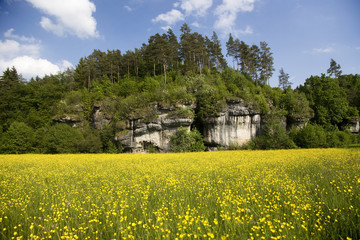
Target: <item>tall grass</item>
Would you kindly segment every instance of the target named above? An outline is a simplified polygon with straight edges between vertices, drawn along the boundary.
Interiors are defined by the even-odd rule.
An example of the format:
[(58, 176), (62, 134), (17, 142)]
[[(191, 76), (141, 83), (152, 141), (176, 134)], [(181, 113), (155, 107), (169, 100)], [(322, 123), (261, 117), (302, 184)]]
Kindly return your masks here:
[(114, 155), (0, 155), (0, 239), (198, 239), (360, 239), (360, 149), (313, 149), (308, 150), (264, 151), (239, 151), (181, 154)]

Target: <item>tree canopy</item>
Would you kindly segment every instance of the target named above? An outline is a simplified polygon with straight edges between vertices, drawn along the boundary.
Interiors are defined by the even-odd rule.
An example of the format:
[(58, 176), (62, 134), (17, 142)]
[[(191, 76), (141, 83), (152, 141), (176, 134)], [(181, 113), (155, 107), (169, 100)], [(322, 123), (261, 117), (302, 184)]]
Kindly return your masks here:
[[(198, 121), (217, 116), (228, 100), (237, 99), (244, 100), (250, 107), (259, 111), (264, 119), (270, 123), (264, 126), (263, 137), (256, 142), (257, 148), (285, 148), (294, 147), (294, 143), (301, 147), (310, 145), (304, 142), (302, 135), (317, 132), (345, 129), (348, 118), (359, 117), (360, 105), (360, 75), (342, 75), (339, 65), (332, 58), (328, 75), (310, 76), (303, 85), (294, 90), (290, 89), (289, 74), (280, 69), (279, 88), (269, 87), (269, 78), (274, 74), (273, 55), (266, 41), (250, 45), (230, 35), (226, 45), (226, 55), (233, 60), (228, 68), (219, 36), (213, 31), (211, 38), (192, 31), (185, 23), (178, 38), (170, 28), (166, 33), (153, 35), (139, 48), (122, 52), (118, 50), (103, 51), (96, 49), (89, 55), (80, 59), (76, 67), (54, 75), (33, 78), (29, 81), (25, 81), (14, 67), (6, 69), (0, 78), (0, 153), (18, 153), (37, 152), (42, 153), (83, 152), (120, 152), (125, 149), (115, 140), (115, 136), (125, 130), (126, 121), (131, 118), (151, 119), (157, 116), (150, 107), (157, 103), (168, 106), (175, 106), (179, 103), (194, 103), (194, 109), (175, 109), (174, 116), (192, 116)], [(187, 141), (193, 142), (196, 149), (204, 149), (200, 139), (202, 126), (195, 124), (193, 131), (188, 134), (181, 130), (172, 141), (181, 145), (181, 149), (173, 146), (176, 151), (193, 151), (192, 146), (187, 146)], [(311, 124), (318, 127), (294, 133), (289, 141), (285, 127), (281, 122), (302, 118), (310, 119)], [(95, 128), (94, 113), (100, 105), (108, 123)], [(270, 139), (278, 139), (279, 145), (268, 145)], [(341, 139), (346, 139), (337, 132), (329, 136)], [(70, 118), (74, 122), (70, 124), (66, 121)]]

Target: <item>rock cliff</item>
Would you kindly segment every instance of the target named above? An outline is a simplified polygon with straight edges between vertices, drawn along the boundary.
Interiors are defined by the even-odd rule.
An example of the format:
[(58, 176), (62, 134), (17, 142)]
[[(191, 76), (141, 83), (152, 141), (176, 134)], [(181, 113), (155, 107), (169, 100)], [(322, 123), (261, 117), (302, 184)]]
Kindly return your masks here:
[[(160, 152), (169, 152), (171, 136), (176, 133), (180, 127), (184, 127), (189, 130), (195, 126), (202, 126), (200, 131), (204, 137), (205, 146), (211, 147), (221, 146), (227, 148), (233, 145), (240, 146), (257, 136), (260, 132), (261, 128), (261, 117), (259, 111), (251, 109), (243, 100), (229, 100), (223, 109), (214, 117), (201, 120), (195, 118), (196, 104), (194, 102), (170, 106), (166, 106), (159, 104), (155, 104), (150, 107), (150, 115), (144, 116), (146, 113), (140, 111), (127, 119), (123, 121), (120, 128), (115, 136), (115, 140), (121, 144), (126, 152), (140, 153), (149, 151), (150, 146)], [(91, 116), (91, 126), (96, 129), (102, 130), (105, 125), (115, 124), (113, 116), (105, 111), (101, 104), (96, 104), (93, 108)], [(66, 115), (52, 119), (58, 123), (66, 123), (73, 127), (81, 125), (81, 121), (79, 117), (70, 116)]]
[(360, 118), (350, 118), (352, 119), (348, 119), (347, 123), (349, 127), (350, 132), (355, 133), (359, 133), (360, 131)]
[(115, 136), (115, 140), (120, 142), (127, 152), (139, 153), (148, 151), (149, 146), (153, 146), (160, 152), (170, 152), (170, 140), (172, 135), (181, 127), (190, 128), (194, 121), (193, 114), (185, 115), (177, 115), (176, 111), (180, 109), (185, 109), (187, 108), (194, 109), (193, 105), (180, 105), (175, 107), (166, 107), (159, 105), (153, 107), (157, 115), (150, 120), (142, 118), (132, 118), (127, 120), (126, 128)]
[(246, 105), (244, 101), (238, 100), (234, 100), (230, 101), (227, 101), (227, 107), (222, 111), (215, 117), (209, 118), (203, 121), (203, 132), (204, 140), (206, 145), (215, 147), (218, 146), (226, 147), (227, 148), (233, 145), (240, 146), (245, 143), (257, 136), (259, 134), (261, 127), (261, 117), (259, 111), (253, 110)]
[[(146, 152), (149, 146), (151, 145), (161, 152), (166, 152), (170, 151), (170, 141), (171, 137), (180, 127), (184, 127), (190, 130), (192, 126), (196, 124), (194, 116), (178, 116), (173, 114), (175, 110), (171, 107), (166, 108), (159, 105), (154, 108), (157, 114), (157, 116), (151, 120), (146, 120), (139, 118), (128, 119), (125, 129), (117, 134), (115, 138), (124, 146), (126, 151), (135, 153)], [(226, 108), (215, 117), (204, 120), (199, 124), (203, 126), (202, 133), (204, 137), (205, 144), (210, 147), (214, 147), (221, 146), (227, 148), (234, 144), (239, 146), (254, 138), (260, 132), (261, 124), (260, 112), (251, 109), (242, 100), (227, 101)], [(175, 109), (179, 109), (190, 108), (193, 112), (195, 109), (195, 105), (187, 105), (177, 106)]]

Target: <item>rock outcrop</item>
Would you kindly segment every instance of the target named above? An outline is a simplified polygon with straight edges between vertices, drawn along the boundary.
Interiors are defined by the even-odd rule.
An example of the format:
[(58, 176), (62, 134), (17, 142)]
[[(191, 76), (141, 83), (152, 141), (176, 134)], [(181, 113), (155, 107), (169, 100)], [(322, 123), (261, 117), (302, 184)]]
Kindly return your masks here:
[(56, 116), (52, 119), (54, 123), (64, 123), (72, 127), (79, 127), (81, 125), (81, 121), (80, 117), (79, 117), (75, 115), (69, 115), (63, 114), (65, 115), (57, 116)]
[[(155, 106), (156, 117), (151, 120), (145, 120), (142, 118), (136, 118), (128, 119), (126, 125), (125, 129), (120, 132), (116, 135), (115, 139), (120, 142), (127, 152), (139, 153), (146, 152), (150, 144), (160, 152), (170, 152), (170, 141), (171, 137), (180, 127), (184, 127), (190, 130), (195, 123), (194, 115), (182, 116), (173, 115), (175, 109), (182, 109), (187, 108), (194, 112), (195, 108), (194, 104), (190, 104), (174, 107), (164, 107), (160, 105)], [(247, 142), (255, 137), (259, 134), (261, 127), (261, 117), (259, 111), (253, 110), (246, 105), (242, 100), (233, 100), (227, 102), (227, 107), (216, 116), (202, 121), (204, 141), (206, 146), (213, 147), (221, 146), (227, 148), (233, 145), (239, 146)]]
[(350, 132), (355, 133), (359, 133), (360, 131), (360, 122), (359, 124), (360, 118), (350, 118), (352, 119), (348, 119), (347, 123), (348, 122)]
[(91, 118), (91, 124), (93, 128), (102, 130), (104, 125), (108, 125), (111, 123), (112, 117), (110, 114), (104, 112), (101, 105), (99, 104), (95, 104), (92, 111)]
[(261, 117), (259, 111), (253, 110), (246, 105), (244, 101), (240, 100), (234, 100), (230, 101), (227, 101), (227, 108), (222, 111), (215, 117), (209, 118), (203, 121), (203, 132), (204, 140), (206, 145), (215, 147), (218, 146), (226, 147), (227, 148), (233, 145), (240, 146), (252, 139), (256, 137), (259, 133), (261, 128)]
[(115, 140), (120, 142), (127, 152), (140, 153), (148, 151), (149, 146), (153, 146), (160, 152), (170, 152), (170, 141), (171, 137), (180, 127), (184, 127), (190, 130), (191, 125), (194, 121), (193, 115), (184, 116), (174, 114), (176, 109), (187, 108), (194, 109), (193, 105), (180, 105), (175, 108), (171, 107), (164, 107), (160, 105), (153, 106), (157, 116), (150, 120), (146, 120), (142, 118), (132, 118), (127, 120), (126, 128), (115, 136)]

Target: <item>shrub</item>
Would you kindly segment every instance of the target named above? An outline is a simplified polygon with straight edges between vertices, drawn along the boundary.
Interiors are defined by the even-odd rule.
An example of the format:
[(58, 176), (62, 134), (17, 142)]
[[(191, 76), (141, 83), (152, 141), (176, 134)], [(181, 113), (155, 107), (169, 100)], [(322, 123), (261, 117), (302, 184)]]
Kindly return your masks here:
[(312, 148), (327, 147), (326, 142), (327, 138), (325, 130), (320, 126), (318, 125), (307, 124), (305, 127), (299, 130), (292, 130), (291, 136), (296, 145), (302, 148)]
[(355, 142), (354, 136), (350, 133), (345, 132), (341, 131), (333, 131), (327, 133), (327, 147), (346, 147), (350, 145)]
[(34, 133), (33, 129), (24, 123), (22, 122), (18, 122), (14, 121), (10, 126), (8, 130), (3, 136), (0, 152), (13, 154), (13, 153), (17, 154), (28, 153), (33, 151), (34, 139)]
[(251, 146), (255, 149), (289, 149), (296, 148), (296, 146), (292, 139), (287, 135), (285, 127), (280, 121), (280, 120), (275, 119), (271, 119), (264, 126), (262, 135), (261, 135), (253, 140), (253, 143), (246, 145)]
[(186, 128), (179, 128), (177, 132), (171, 137), (170, 145), (173, 152), (200, 152), (205, 150), (203, 139), (199, 131), (195, 129), (195, 130), (189, 132)]
[(81, 145), (83, 144), (84, 138), (82, 134), (79, 129), (73, 128), (65, 124), (56, 124), (50, 128), (44, 137), (43, 141), (45, 153), (77, 153), (81, 151)]

